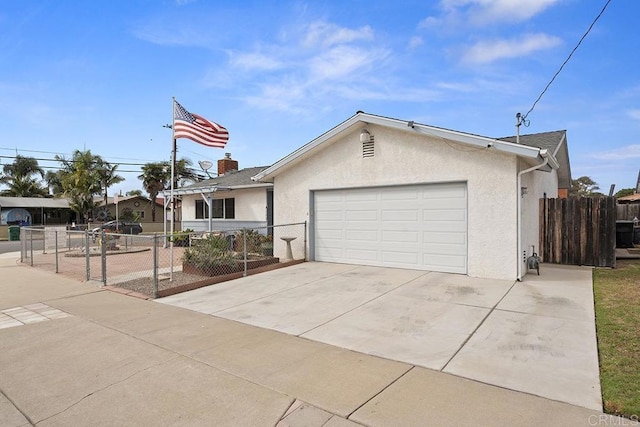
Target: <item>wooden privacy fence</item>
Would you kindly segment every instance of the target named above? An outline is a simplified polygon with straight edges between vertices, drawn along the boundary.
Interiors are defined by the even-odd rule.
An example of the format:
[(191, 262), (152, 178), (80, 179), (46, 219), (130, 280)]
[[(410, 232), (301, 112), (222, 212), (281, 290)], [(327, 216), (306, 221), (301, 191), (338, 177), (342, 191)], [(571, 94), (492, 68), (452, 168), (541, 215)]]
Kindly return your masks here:
[(633, 204), (617, 204), (617, 220), (632, 220), (636, 218), (640, 219), (640, 203)]
[(602, 267), (615, 267), (616, 227), (616, 202), (614, 197), (595, 198), (540, 199), (540, 256), (544, 262), (572, 265), (586, 265)]

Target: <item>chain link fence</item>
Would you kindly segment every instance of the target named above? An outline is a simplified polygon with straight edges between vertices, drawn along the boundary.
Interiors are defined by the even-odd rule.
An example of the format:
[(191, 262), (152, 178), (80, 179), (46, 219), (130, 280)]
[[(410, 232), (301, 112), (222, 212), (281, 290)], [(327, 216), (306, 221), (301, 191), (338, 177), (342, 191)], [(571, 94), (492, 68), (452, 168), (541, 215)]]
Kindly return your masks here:
[(177, 232), (170, 235), (130, 235), (117, 233), (68, 230), (64, 227), (21, 227), (21, 262), (36, 267), (84, 281), (96, 281), (103, 285), (114, 286), (155, 298), (228, 280), (288, 263), (306, 260), (306, 222), (257, 228), (207, 232)]

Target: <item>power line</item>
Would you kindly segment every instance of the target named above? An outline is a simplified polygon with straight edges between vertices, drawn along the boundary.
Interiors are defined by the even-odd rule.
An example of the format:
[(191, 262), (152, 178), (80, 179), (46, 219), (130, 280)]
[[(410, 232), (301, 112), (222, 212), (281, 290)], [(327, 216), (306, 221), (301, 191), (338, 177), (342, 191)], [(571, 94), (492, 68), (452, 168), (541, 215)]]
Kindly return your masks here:
[[(57, 155), (72, 156), (72, 154), (66, 153), (56, 152), (37, 150), (32, 150), (19, 148), (12, 148), (0, 147), (0, 150), (11, 151), (16, 151), (31, 153), (35, 153), (50, 154)], [(146, 159), (129, 158), (125, 157), (107, 156), (100, 156), (106, 159), (108, 158), (135, 161), (141, 161), (149, 163), (150, 162), (157, 162), (155, 161), (150, 161)], [(156, 161), (159, 162), (161, 161)]]
[(581, 38), (577, 44), (557, 71), (533, 104), (527, 113), (523, 116), (521, 116), (521, 120), (525, 122), (527, 117), (534, 109), (543, 96), (571, 58), (596, 23), (602, 15), (608, 6), (611, 0), (607, 0), (605, 4), (600, 12), (593, 21)]

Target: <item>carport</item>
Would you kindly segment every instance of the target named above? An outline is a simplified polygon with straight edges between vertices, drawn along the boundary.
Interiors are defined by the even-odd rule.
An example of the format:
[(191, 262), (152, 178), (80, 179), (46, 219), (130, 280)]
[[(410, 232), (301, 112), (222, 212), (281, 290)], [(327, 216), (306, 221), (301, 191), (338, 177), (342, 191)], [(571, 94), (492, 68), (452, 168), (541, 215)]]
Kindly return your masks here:
[(364, 353), (400, 361), (515, 390), (598, 410), (602, 409), (590, 268), (545, 266), (541, 276), (528, 275), (523, 282), (473, 278), (463, 275), (404, 269), (315, 262), (309, 262), (168, 297), (156, 301), (244, 323), (271, 329)]

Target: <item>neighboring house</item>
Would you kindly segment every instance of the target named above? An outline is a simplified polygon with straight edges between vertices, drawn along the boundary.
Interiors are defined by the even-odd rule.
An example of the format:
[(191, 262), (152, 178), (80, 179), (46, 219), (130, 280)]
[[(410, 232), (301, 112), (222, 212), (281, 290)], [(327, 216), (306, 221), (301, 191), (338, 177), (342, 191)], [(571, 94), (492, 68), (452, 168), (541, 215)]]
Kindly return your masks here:
[[(238, 170), (238, 162), (227, 153), (224, 159), (218, 160), (218, 176), (187, 186), (174, 190), (174, 196), (181, 200), (182, 214), (181, 230), (190, 229), (197, 231), (220, 231), (239, 230), (243, 228), (261, 228), (273, 225), (273, 199), (272, 184), (251, 181), (251, 177), (261, 172), (267, 166), (249, 168)], [(164, 190), (163, 197), (170, 199), (170, 190)]]
[[(556, 196), (571, 179), (565, 132), (546, 134), (522, 136), (521, 144), (359, 112), (256, 175), (254, 181), (274, 184), (274, 214), (276, 224), (308, 221), (308, 252), (309, 260), (417, 269), (465, 274), (474, 277), (519, 280), (526, 271), (526, 259), (538, 245), (539, 198)], [(283, 252), (283, 244), (274, 238), (276, 255)], [(304, 243), (298, 239), (291, 243), (300, 249)], [(525, 145), (524, 141), (531, 144), (540, 143), (544, 148)]]
[(32, 225), (67, 224), (75, 220), (75, 214), (69, 207), (68, 199), (62, 198), (13, 197), (8, 197), (0, 196), (0, 225), (5, 225), (15, 223), (20, 223)]
[[(138, 195), (132, 196), (117, 196), (117, 212), (119, 218), (130, 216), (133, 220), (140, 222), (149, 223), (153, 222), (158, 223), (162, 223), (163, 219), (163, 204), (156, 201), (156, 212), (155, 221), (152, 221), (152, 211), (153, 201), (146, 197)], [(108, 197), (106, 209), (104, 203), (104, 197), (95, 196), (93, 201), (97, 204), (93, 216), (93, 221), (104, 221), (116, 219), (116, 206), (114, 202), (114, 197)]]
[(618, 204), (640, 204), (640, 193), (636, 193), (631, 195), (620, 197), (616, 199)]
[[(558, 198), (568, 198), (571, 187), (571, 174), (568, 149), (566, 137), (566, 130), (560, 130), (535, 134), (525, 135), (521, 135), (519, 143), (536, 148), (547, 149), (562, 167), (557, 170), (558, 178)], [(514, 136), (503, 138), (498, 138), (501, 140), (516, 143), (517, 137)]]

